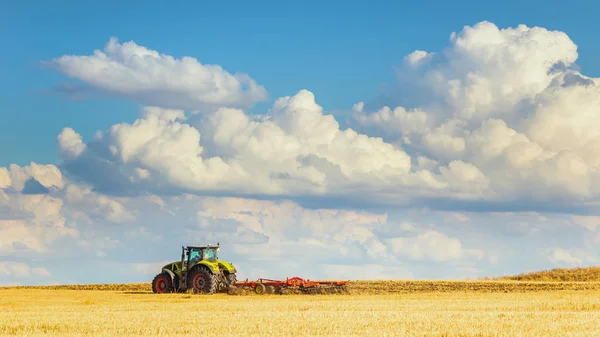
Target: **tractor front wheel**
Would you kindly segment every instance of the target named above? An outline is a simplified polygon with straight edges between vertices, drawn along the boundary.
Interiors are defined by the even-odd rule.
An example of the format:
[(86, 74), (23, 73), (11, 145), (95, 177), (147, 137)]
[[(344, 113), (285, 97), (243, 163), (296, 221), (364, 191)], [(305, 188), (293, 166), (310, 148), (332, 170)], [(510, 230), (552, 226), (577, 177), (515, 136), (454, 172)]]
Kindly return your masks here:
[(236, 281), (237, 282), (236, 274), (234, 273), (226, 273), (226, 279), (229, 286), (233, 285)]
[(169, 274), (165, 272), (163, 272), (155, 276), (152, 283), (152, 289), (154, 293), (170, 293), (174, 290), (171, 278)]
[(204, 268), (198, 268), (193, 271), (190, 275), (189, 282), (194, 293), (199, 293), (212, 294), (216, 292), (217, 285), (217, 281), (215, 276), (211, 272)]

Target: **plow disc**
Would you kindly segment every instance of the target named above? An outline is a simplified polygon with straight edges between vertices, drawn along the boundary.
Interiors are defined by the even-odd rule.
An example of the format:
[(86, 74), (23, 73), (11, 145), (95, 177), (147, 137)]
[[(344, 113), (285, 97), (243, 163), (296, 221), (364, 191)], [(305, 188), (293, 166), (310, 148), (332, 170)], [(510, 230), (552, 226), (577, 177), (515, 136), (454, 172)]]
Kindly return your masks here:
[(292, 277), (285, 280), (260, 279), (253, 281), (247, 280), (233, 283), (228, 292), (231, 295), (245, 295), (249, 293), (254, 293), (258, 295), (269, 294), (333, 294), (348, 293), (347, 287), (348, 281), (314, 281), (308, 280), (298, 277)]

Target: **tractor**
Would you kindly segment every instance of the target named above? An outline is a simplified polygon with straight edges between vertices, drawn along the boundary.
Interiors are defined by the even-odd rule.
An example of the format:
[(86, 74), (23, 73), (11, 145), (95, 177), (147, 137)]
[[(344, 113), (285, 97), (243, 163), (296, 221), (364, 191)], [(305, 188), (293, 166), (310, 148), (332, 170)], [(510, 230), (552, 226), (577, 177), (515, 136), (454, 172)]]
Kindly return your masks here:
[(173, 262), (163, 266), (161, 272), (152, 280), (152, 289), (154, 293), (161, 293), (184, 292), (189, 289), (196, 293), (211, 294), (225, 291), (236, 282), (236, 269), (231, 263), (218, 259), (217, 252), (220, 247), (220, 242), (216, 245), (196, 246), (182, 246), (181, 260)]

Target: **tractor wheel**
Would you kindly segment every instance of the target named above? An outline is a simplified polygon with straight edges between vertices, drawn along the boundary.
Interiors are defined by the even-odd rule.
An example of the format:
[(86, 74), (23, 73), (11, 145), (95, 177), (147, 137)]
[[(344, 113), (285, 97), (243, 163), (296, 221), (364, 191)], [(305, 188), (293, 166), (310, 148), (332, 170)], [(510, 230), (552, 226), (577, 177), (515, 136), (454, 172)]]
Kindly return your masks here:
[(235, 273), (227, 273), (226, 276), (227, 284), (229, 285), (233, 285), (236, 281), (237, 283), (237, 278)]
[(152, 289), (154, 293), (169, 293), (173, 292), (174, 289), (171, 278), (169, 274), (165, 272), (163, 272), (155, 276), (152, 283)]
[(217, 281), (215, 276), (209, 271), (205, 268), (198, 268), (190, 273), (189, 280), (190, 288), (192, 288), (194, 293), (215, 294), (217, 286)]

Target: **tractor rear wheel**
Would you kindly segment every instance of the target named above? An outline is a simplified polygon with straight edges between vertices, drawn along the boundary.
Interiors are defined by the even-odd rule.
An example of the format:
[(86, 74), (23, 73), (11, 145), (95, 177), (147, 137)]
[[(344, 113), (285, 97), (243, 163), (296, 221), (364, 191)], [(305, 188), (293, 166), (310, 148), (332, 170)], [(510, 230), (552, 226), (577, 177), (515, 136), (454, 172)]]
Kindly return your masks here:
[(198, 268), (191, 272), (189, 278), (189, 283), (194, 293), (198, 293), (213, 294), (216, 292), (217, 284), (216, 276), (205, 268)]
[(154, 293), (170, 293), (174, 290), (171, 278), (169, 274), (165, 272), (159, 273), (161, 274), (156, 275), (152, 282), (152, 289)]

